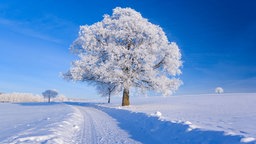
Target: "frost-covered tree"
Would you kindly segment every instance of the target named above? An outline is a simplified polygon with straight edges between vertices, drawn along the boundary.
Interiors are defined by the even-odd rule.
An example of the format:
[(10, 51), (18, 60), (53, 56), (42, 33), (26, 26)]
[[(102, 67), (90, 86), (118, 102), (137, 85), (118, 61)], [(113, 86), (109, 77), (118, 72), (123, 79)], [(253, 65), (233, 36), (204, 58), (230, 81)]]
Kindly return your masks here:
[(0, 102), (42, 102), (43, 100), (43, 98), (41, 96), (29, 93), (19, 93), (16, 92), (12, 93), (4, 93), (0, 95)]
[(47, 90), (45, 91), (41, 94), (45, 97), (43, 98), (47, 98), (49, 103), (52, 97), (53, 98), (57, 97), (58, 93), (56, 90)]
[(161, 27), (151, 23), (146, 19), (142, 17), (140, 13), (130, 8), (120, 8), (118, 7), (113, 10), (113, 15), (104, 15), (103, 20), (94, 24), (81, 26), (80, 29), (78, 38), (73, 43), (70, 49), (74, 54), (78, 55), (79, 59), (73, 62), (69, 71), (63, 75), (65, 78), (70, 80), (88, 82), (94, 84), (101, 83), (105, 83), (106, 85), (114, 83), (115, 85), (123, 87), (122, 88), (123, 93), (122, 106), (129, 105), (129, 91), (133, 86), (143, 90), (151, 90), (159, 92), (165, 95), (169, 95), (178, 89), (182, 82), (177, 77), (181, 72), (180, 68), (182, 64), (180, 51), (175, 42), (169, 42), (164, 32)]
[(223, 93), (224, 91), (222, 87), (216, 87), (215, 90), (216, 93), (219, 94)]

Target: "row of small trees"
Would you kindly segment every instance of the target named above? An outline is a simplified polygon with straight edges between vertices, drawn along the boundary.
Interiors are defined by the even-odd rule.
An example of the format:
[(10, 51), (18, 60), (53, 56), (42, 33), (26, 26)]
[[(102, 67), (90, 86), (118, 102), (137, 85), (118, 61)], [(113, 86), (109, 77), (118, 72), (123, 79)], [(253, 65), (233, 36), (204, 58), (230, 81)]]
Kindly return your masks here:
[(41, 95), (37, 95), (29, 93), (16, 93), (18, 92), (12, 93), (0, 93), (0, 102), (32, 102), (44, 102), (46, 98), (49, 103), (52, 100), (61, 102), (66, 101), (70, 100), (69, 99), (63, 95), (59, 95), (58, 97), (58, 94), (56, 90), (46, 90), (46, 91), (42, 93), (43, 97)]
[[(0, 102), (44, 102), (46, 98), (48, 102), (51, 102), (52, 99), (54, 99), (54, 101), (58, 101), (61, 102), (65, 101), (69, 101), (69, 99), (63, 95), (59, 95), (58, 97), (58, 92), (55, 90), (47, 90), (42, 93), (43, 97), (40, 95), (36, 95), (29, 93), (0, 93)], [(100, 93), (102, 97), (103, 96), (107, 96), (108, 98), (108, 103), (110, 103), (110, 96), (116, 92), (112, 91), (116, 88), (114, 87), (100, 87), (100, 84), (97, 88), (98, 90), (99, 88), (102, 93)], [(224, 92), (223, 88), (221, 87), (216, 87), (215, 89), (215, 93), (220, 94)], [(108, 88), (103, 90), (102, 90), (103, 88)]]
[(36, 95), (28, 93), (4, 93), (0, 95), (0, 102), (43, 102), (44, 100), (45, 99), (41, 96), (39, 95)]

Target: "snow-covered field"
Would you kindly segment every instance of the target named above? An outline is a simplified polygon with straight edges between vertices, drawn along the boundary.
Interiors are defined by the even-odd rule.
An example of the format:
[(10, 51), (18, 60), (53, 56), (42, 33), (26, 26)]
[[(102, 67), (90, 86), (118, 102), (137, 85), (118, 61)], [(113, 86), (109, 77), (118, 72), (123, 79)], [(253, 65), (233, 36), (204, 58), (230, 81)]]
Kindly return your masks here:
[(227, 144), (250, 143), (255, 144), (256, 132), (256, 94), (222, 94), (218, 95), (215, 94), (211, 95), (195, 95), (162, 97), (131, 97), (131, 106), (125, 107), (120, 107), (121, 98), (113, 97), (112, 104), (105, 104), (103, 99), (92, 102), (52, 103), (54, 104), (40, 103), (30, 103), (18, 104), (0, 103), (0, 144), (18, 144), (22, 143), (27, 144), (40, 144), (44, 143), (53, 144), (73, 144), (96, 143), (105, 143), (109, 144), (118, 143), (128, 143), (126, 144), (140, 143), (153, 144), (157, 143), (186, 144)]
[(0, 144), (24, 144), (22, 143), (30, 144), (45, 143), (54, 144), (75, 143), (75, 138), (78, 131), (78, 125), (80, 125), (81, 120), (75, 109), (65, 104), (60, 104), (54, 103), (50, 104), (46, 103), (26, 103), (20, 104), (0, 103)]
[(242, 135), (248, 137), (256, 137), (256, 94), (222, 94), (218, 95), (212, 94), (214, 95), (201, 95), (168, 97), (164, 98), (165, 97), (144, 98), (133, 102), (133, 106), (130, 106), (129, 110), (140, 112), (144, 112), (148, 114), (152, 114), (158, 111), (162, 113), (161, 118), (170, 121), (180, 122), (184, 122), (188, 121), (192, 123), (193, 127), (212, 130), (224, 131), (228, 134), (235, 134)]

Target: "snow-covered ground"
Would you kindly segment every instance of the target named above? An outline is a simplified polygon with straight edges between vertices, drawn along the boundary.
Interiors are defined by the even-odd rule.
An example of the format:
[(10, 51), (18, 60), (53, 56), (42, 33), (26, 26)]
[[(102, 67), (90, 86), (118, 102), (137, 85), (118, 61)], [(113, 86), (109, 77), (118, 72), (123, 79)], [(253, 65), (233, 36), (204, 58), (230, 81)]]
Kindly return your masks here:
[[(186, 137), (187, 140), (191, 140), (191, 142), (187, 142), (181, 141), (177, 143), (225, 143), (230, 143), (249, 142), (256, 143), (256, 95), (255, 93), (238, 93), (234, 94), (218, 94), (177, 96), (165, 97), (131, 97), (131, 106), (127, 107), (119, 107), (120, 100), (118, 101), (115, 99), (113, 100), (115, 104), (107, 105), (110, 107), (132, 111), (136, 113), (145, 113), (149, 116), (154, 116), (159, 118), (159, 120), (168, 121), (170, 125), (180, 124), (180, 128), (184, 125), (187, 125), (186, 132), (178, 134), (180, 130), (179, 128), (175, 130), (175, 126), (172, 126), (165, 128), (164, 124), (157, 122), (156, 126), (151, 126), (157, 129), (162, 126), (164, 126), (158, 132), (166, 130), (166, 133), (172, 133), (171, 137), (175, 137), (181, 140)], [(199, 139), (201, 136), (201, 141), (195, 141), (192, 139)], [(200, 134), (196, 133), (200, 130)], [(236, 136), (232, 138), (228, 136)], [(208, 135), (208, 132), (213, 134)], [(211, 135), (215, 135), (212, 138)], [(193, 135), (192, 137), (188, 135)]]
[(256, 94), (223, 94), (217, 95), (200, 95), (161, 97), (131, 97), (131, 106), (125, 107), (120, 107), (121, 98), (114, 96), (111, 104), (106, 104), (104, 99), (92, 102), (52, 103), (54, 104), (40, 103), (30, 103), (18, 104), (0, 103), (0, 144), (40, 144), (44, 143), (49, 144), (69, 144), (102, 143), (107, 144), (120, 143), (133, 144), (138, 143), (153, 144), (157, 143), (188, 144), (200, 143), (209, 144), (234, 144), (245, 143), (256, 144)]
[(82, 118), (78, 116), (78, 111), (70, 106), (64, 104), (50, 103), (52, 104), (44, 103), (26, 103), (20, 104), (0, 103), (0, 144), (39, 144), (43, 143), (56, 144), (64, 144), (75, 143), (77, 133), (79, 130), (78, 126), (81, 125)]
[(183, 96), (161, 97), (135, 98), (131, 106), (126, 109), (138, 112), (143, 112), (153, 116), (157, 112), (161, 112), (161, 118), (169, 121), (178, 122), (184, 122), (188, 123), (191, 127), (204, 129), (208, 130), (212, 130), (223, 131), (227, 134), (241, 135), (247, 137), (256, 137), (256, 94), (213, 94), (211, 95), (195, 95)]

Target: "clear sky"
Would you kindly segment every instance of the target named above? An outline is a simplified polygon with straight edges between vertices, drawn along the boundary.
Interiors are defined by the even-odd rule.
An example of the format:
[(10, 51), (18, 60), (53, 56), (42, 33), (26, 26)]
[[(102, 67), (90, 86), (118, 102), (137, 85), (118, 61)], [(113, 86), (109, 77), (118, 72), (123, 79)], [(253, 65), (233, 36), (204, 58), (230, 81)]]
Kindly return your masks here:
[(130, 7), (141, 13), (143, 17), (147, 18), (150, 22), (161, 26), (166, 33), (169, 41), (176, 41), (181, 50), (184, 64), (182, 70), (183, 74), (180, 77), (184, 84), (178, 91), (177, 94), (190, 94), (213, 93), (216, 86), (222, 86), (225, 92), (256, 92), (256, 0), (250, 0), (243, 1), (239, 0), (139, 0), (66, 0), (62, 1), (58, 0), (0, 0), (0, 92), (26, 92), (40, 94), (47, 89), (56, 89), (63, 94), (72, 97), (83, 97), (81, 98), (93, 97), (97, 95), (94, 88), (84, 83), (74, 83), (63, 80), (60, 76), (60, 72), (65, 72), (69, 69), (71, 61), (76, 58), (69, 51), (70, 44), (74, 41), (77, 36), (80, 25), (89, 25), (102, 20), (104, 14), (111, 14), (114, 7)]

